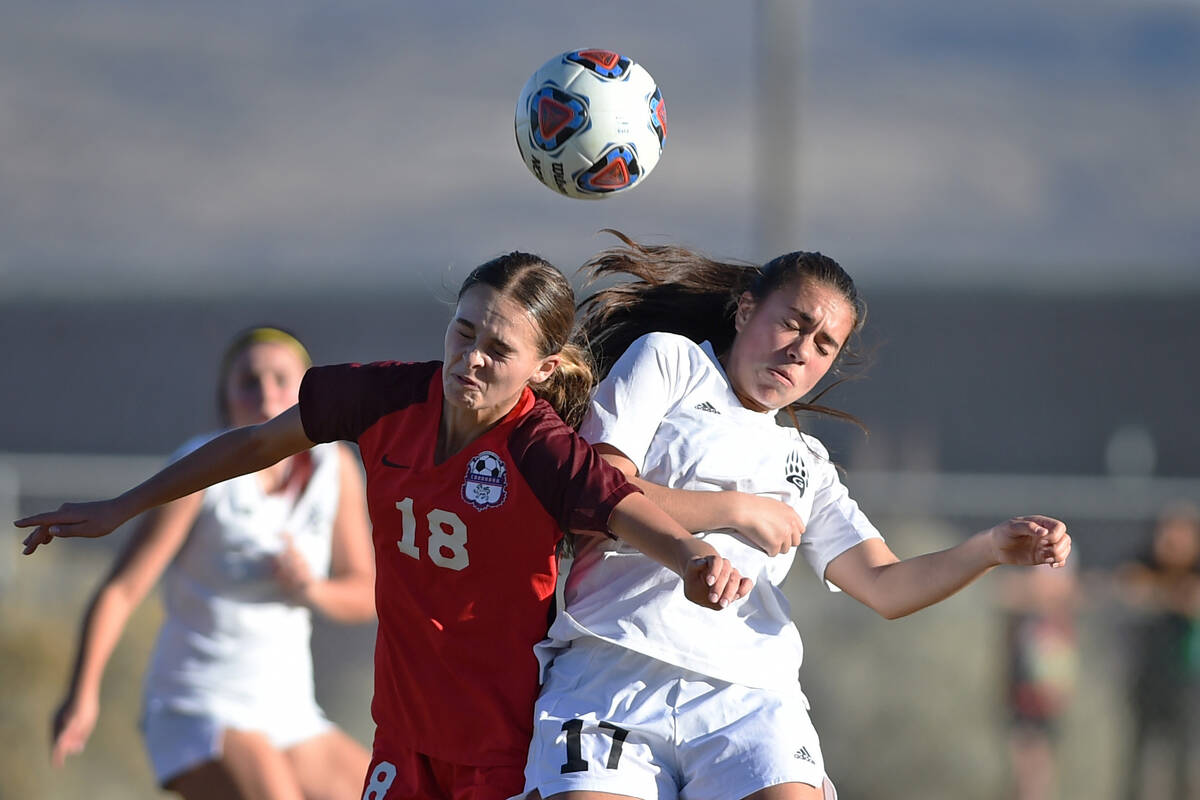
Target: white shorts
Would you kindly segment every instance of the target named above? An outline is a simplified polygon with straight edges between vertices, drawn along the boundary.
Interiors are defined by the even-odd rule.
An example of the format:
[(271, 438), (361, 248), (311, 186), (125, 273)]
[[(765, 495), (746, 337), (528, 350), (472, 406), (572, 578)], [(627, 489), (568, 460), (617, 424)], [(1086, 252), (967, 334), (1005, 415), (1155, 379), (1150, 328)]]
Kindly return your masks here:
[[(148, 754), (158, 783), (162, 787), (178, 776), (200, 765), (221, 759), (224, 730), (233, 726), (213, 716), (189, 713), (158, 707), (147, 709), (143, 714), (141, 726)], [(318, 711), (301, 718), (294, 716), (288, 719), (286, 725), (268, 726), (262, 730), (273, 746), (283, 750), (326, 732), (335, 726)]]
[(807, 704), (799, 686), (768, 690), (724, 682), (677, 667), (607, 642), (591, 638), (576, 640), (553, 660), (535, 709), (535, 727), (526, 769), (526, 792), (538, 790), (543, 798), (565, 791), (597, 791), (651, 800), (734, 800), (775, 784), (797, 782), (825, 788), (825, 798), (837, 798), (825, 772), (819, 741), (807, 712)]

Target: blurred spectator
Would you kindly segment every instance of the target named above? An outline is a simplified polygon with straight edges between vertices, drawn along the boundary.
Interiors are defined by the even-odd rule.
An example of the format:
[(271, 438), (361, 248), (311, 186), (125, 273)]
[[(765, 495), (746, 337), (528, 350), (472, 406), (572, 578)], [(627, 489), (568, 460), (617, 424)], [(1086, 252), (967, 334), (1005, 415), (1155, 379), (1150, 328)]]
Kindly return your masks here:
[(1062, 717), (1074, 692), (1078, 662), (1076, 615), (1078, 589), (1074, 561), (1060, 570), (1043, 567), (1008, 573), (1002, 585), (1007, 657), (1006, 696), (1009, 730), (1009, 748), (1014, 795), (1017, 800), (1047, 800), (1055, 795), (1057, 738)]
[(1119, 576), (1122, 597), (1137, 613), (1131, 669), (1132, 733), (1125, 797), (1182, 800), (1200, 799), (1200, 510), (1189, 503), (1170, 506), (1159, 516), (1145, 556), (1121, 569)]

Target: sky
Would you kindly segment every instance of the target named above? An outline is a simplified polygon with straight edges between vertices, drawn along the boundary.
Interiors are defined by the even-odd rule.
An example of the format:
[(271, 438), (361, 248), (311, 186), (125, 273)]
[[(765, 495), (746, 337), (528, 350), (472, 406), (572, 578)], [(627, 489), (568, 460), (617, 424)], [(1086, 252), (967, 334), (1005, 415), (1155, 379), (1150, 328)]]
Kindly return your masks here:
[[(569, 271), (609, 241), (597, 231), (612, 226), (644, 241), (685, 243), (716, 257), (762, 260), (782, 249), (820, 250), (838, 259), (862, 284), (1109, 290), (1200, 288), (1200, 0), (1014, 0), (997, 4), (810, 0), (792, 7), (797, 69), (766, 99), (758, 89), (761, 3), (706, 0), (548, 4), (532, 2), (195, 3), (6, 1), (0, 5), (0, 296), (88, 296), (394, 289), (422, 291), (503, 251), (537, 251)], [(514, 102), (528, 75), (550, 56), (577, 47), (613, 48), (646, 66), (667, 99), (669, 134), (661, 161), (641, 187), (601, 201), (568, 200), (540, 186), (524, 168), (512, 139)], [(798, 101), (794, 159), (768, 162), (766, 170), (792, 176), (799, 199), (782, 242), (760, 237), (763, 102)]]

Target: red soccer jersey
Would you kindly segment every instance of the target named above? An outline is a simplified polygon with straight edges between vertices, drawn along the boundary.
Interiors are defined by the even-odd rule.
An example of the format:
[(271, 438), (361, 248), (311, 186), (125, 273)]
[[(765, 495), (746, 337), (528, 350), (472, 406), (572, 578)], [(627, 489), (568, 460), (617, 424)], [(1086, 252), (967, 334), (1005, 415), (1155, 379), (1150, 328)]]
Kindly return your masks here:
[(612, 508), (635, 488), (526, 387), (515, 408), (490, 430), (442, 463), (433, 462), (443, 402), (440, 361), (412, 364), (388, 362), (317, 367), (308, 370), (300, 389), (300, 410), (305, 432), (313, 442), (357, 441), (366, 471), (366, 489), (376, 555), (376, 606), (379, 619), (372, 714), (377, 726), (376, 748), (405, 747), (449, 762), (482, 766), (524, 764), (532, 731), (533, 706), (538, 688), (533, 646), (544, 637), (558, 573), (554, 550), (564, 530), (605, 532)]

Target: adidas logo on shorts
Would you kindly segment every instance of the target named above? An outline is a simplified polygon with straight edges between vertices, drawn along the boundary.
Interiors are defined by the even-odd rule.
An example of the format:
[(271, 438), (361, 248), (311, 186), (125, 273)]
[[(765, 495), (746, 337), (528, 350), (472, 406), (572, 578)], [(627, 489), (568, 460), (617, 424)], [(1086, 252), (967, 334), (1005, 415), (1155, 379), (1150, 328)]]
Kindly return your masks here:
[(815, 761), (808, 751), (806, 747), (802, 747), (793, 754), (794, 758), (803, 760), (815, 765)]
[(720, 414), (717, 408), (710, 403), (706, 401), (695, 406), (695, 409), (712, 413), (716, 414)]

